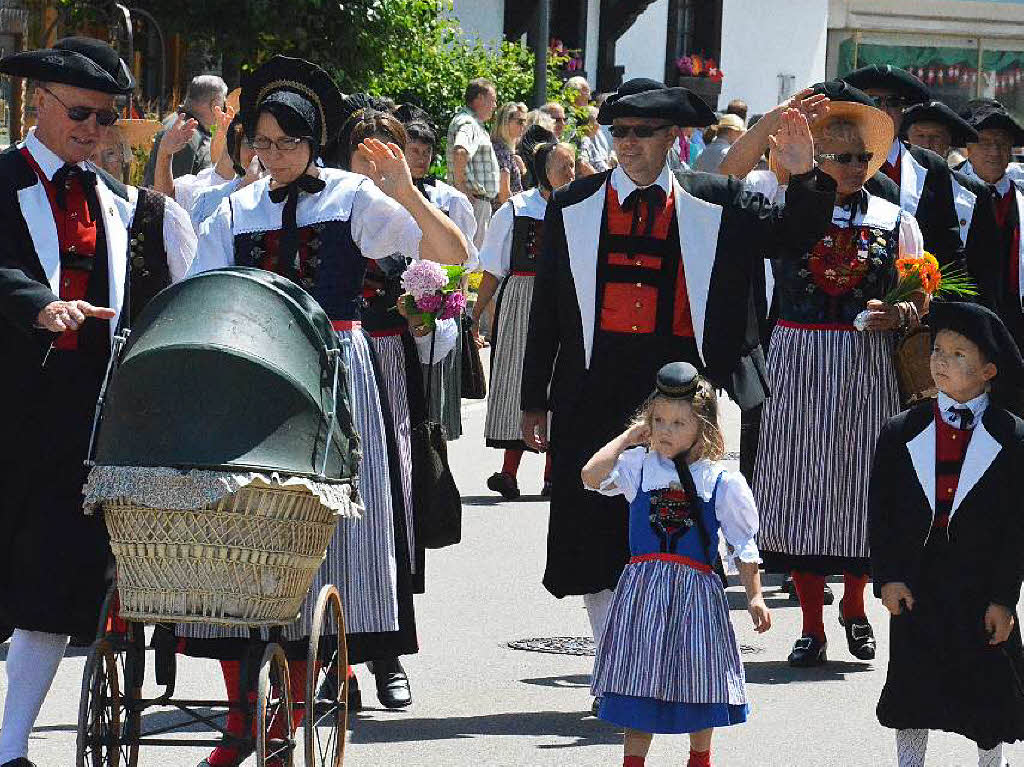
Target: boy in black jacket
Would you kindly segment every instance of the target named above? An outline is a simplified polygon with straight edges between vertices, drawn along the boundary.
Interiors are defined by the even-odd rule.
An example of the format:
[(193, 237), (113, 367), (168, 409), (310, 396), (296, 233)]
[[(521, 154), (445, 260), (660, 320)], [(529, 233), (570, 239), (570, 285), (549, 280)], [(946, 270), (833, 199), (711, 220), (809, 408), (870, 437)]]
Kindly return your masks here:
[(930, 367), (939, 391), (937, 400), (917, 406), (889, 420), (879, 436), (872, 472), (869, 506), (872, 568), (876, 591), (891, 614), (890, 655), (887, 680), (876, 710), (880, 723), (897, 730), (899, 767), (923, 766), (929, 729), (957, 732), (977, 742), (982, 767), (1003, 767), (1002, 743), (1024, 739), (1024, 657), (1015, 612), (1021, 589), (1024, 542), (1024, 423), (992, 400), (991, 390), (1018, 379), (1024, 367), (1018, 348), (1000, 319), (987, 308), (974, 304), (934, 303), (929, 318), (934, 340)]

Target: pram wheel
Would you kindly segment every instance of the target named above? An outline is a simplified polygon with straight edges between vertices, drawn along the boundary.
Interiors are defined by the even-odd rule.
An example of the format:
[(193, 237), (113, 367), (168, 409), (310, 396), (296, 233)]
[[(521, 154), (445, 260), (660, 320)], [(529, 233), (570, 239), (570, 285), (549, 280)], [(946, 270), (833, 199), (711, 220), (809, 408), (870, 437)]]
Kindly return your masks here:
[(287, 661), (281, 646), (275, 643), (267, 646), (263, 654), (259, 672), (255, 715), (257, 767), (294, 767), (294, 731), (292, 715), (292, 705)]
[(339, 592), (334, 585), (326, 585), (320, 591), (317, 599), (307, 658), (306, 702), (304, 739), (306, 767), (340, 767), (343, 761), (348, 719), (348, 670), (345, 625)]
[(132, 767), (135, 762), (121, 759), (121, 721), (122, 705), (117, 658), (109, 641), (100, 638), (91, 646), (84, 673), (79, 713), (76, 753), (76, 767)]

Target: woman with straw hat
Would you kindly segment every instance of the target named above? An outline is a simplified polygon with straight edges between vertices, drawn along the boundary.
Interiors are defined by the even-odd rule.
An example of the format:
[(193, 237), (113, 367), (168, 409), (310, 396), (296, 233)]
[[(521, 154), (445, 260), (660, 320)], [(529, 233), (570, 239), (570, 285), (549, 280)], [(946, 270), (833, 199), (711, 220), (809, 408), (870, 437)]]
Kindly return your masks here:
[[(765, 403), (753, 490), (763, 517), (759, 544), (767, 569), (793, 574), (803, 613), (803, 632), (788, 659), (793, 666), (813, 666), (827, 662), (823, 610), (824, 576), (843, 573), (845, 586), (840, 617), (852, 655), (863, 660), (874, 658), (875, 640), (864, 611), (864, 589), (868, 579), (867, 498), (870, 460), (880, 426), (900, 409), (899, 393), (892, 357), (898, 329), (918, 323), (923, 307), (920, 301), (890, 305), (879, 300), (896, 284), (896, 258), (922, 253), (922, 237), (915, 219), (894, 204), (864, 191), (864, 183), (877, 172), (893, 140), (894, 125), (885, 112), (864, 104), (832, 101), (826, 114), (812, 121), (818, 166), (837, 182), (837, 202), (828, 232), (807, 254), (778, 254), (774, 272), (779, 320), (772, 334), (768, 360), (769, 381), (773, 396)], [(867, 309), (863, 332), (855, 328), (854, 319)]]

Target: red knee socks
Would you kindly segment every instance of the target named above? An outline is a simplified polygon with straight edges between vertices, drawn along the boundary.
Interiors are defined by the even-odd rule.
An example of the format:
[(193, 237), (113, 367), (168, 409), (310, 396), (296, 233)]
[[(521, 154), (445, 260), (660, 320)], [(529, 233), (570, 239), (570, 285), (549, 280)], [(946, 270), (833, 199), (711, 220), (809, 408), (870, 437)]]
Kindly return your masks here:
[(711, 767), (710, 750), (701, 752), (702, 751), (696, 751), (691, 748), (687, 767)]
[(506, 449), (504, 453), (504, 459), (502, 472), (514, 478), (516, 478), (523, 455), (523, 450), (518, 450)]
[[(222, 672), (224, 677), (227, 699), (234, 704), (241, 700), (240, 672), (240, 661), (221, 661)], [(237, 748), (224, 746), (219, 746), (211, 754), (207, 760), (211, 767), (232, 767), (238, 763), (239, 754)], [(245, 717), (240, 708), (232, 708), (227, 715), (225, 728), (229, 734), (239, 737), (244, 737)]]
[(807, 636), (812, 636), (822, 641), (826, 641), (823, 616), (825, 576), (795, 570), (792, 575), (801, 606), (803, 621), (802, 635)]
[(853, 575), (849, 573), (844, 573), (844, 594), (842, 600), (842, 614), (845, 619), (865, 618), (866, 614), (864, 598), (865, 589), (869, 579), (868, 575)]
[(645, 757), (635, 756), (625, 756), (624, 758), (623, 767), (644, 767), (645, 761)]

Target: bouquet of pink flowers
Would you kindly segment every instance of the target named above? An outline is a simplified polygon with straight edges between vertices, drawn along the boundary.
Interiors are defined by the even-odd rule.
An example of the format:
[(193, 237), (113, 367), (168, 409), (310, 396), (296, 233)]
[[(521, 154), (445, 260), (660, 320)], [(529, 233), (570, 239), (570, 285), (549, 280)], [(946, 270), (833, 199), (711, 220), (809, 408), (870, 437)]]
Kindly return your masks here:
[(413, 262), (402, 275), (401, 282), (406, 294), (401, 297), (406, 316), (426, 317), (425, 324), (433, 329), (438, 319), (450, 319), (460, 316), (466, 305), (466, 298), (460, 288), (460, 282), (465, 270), (463, 266), (442, 265), (435, 262), (421, 259)]

